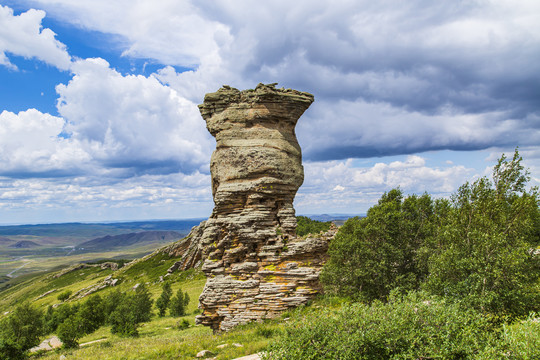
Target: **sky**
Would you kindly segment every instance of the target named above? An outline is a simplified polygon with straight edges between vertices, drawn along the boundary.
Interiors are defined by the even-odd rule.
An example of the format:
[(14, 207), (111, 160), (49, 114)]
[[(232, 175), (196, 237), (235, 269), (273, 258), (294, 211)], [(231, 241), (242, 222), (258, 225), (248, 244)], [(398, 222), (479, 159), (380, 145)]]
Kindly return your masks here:
[(384, 192), (399, 186), (407, 195), (428, 192), (435, 197), (449, 197), (462, 184), (488, 175), (503, 152), (510, 156), (517, 146), (531, 174), (530, 186), (540, 185), (540, 4), (537, 0), (391, 1), (338, 0), (334, 1), (162, 0), (0, 0), (0, 224), (195, 218), (209, 216), (213, 206), (210, 185), (209, 158), (216, 145), (197, 109), (206, 93), (215, 91), (225, 84), (241, 89), (253, 88), (260, 82), (311, 92), (316, 100), (300, 119), (296, 131), (303, 153), (305, 180), (294, 202), (298, 214), (364, 214)]

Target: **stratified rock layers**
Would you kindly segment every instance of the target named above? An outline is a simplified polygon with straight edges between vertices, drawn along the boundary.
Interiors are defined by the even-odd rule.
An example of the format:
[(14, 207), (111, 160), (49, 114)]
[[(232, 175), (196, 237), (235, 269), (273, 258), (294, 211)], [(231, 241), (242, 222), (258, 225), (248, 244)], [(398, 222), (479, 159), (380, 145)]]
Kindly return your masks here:
[(216, 148), (211, 159), (212, 190), (215, 204), (212, 216), (193, 231), (179, 248), (184, 256), (175, 266), (186, 269), (204, 258), (202, 269), (209, 279), (199, 300), (203, 313), (196, 318), (197, 322), (210, 326), (215, 330), (228, 330), (239, 324), (274, 317), (285, 310), (305, 303), (320, 291), (318, 276), (324, 262), (331, 233), (305, 238), (295, 238), (296, 222), (293, 200), (303, 181), (303, 167), (301, 161), (301, 152), (294, 130), (299, 118), (314, 100), (311, 94), (288, 89), (275, 89), (275, 85), (258, 85), (255, 90), (241, 91), (225, 86), (214, 93), (207, 94), (199, 108), (210, 132), (216, 139)]

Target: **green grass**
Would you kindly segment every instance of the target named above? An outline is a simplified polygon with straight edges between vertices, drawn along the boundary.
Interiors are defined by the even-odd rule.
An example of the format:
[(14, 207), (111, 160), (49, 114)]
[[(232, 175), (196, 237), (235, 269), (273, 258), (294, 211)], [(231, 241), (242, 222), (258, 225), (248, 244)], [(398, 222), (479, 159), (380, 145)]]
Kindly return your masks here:
[[(98, 340), (100, 341), (72, 350), (60, 350), (31, 355), (31, 359), (58, 359), (63, 353), (67, 358), (84, 359), (193, 359), (200, 350), (209, 350), (219, 359), (231, 359), (259, 352), (265, 348), (279, 332), (282, 327), (282, 321), (271, 321), (246, 325), (224, 334), (213, 334), (211, 328), (194, 325), (198, 306), (198, 299), (204, 287), (206, 280), (200, 271), (192, 269), (183, 272), (177, 272), (167, 277), (174, 294), (180, 288), (189, 294), (191, 300), (186, 310), (187, 316), (175, 318), (169, 316), (159, 317), (154, 306), (152, 320), (138, 328), (139, 336), (134, 338), (127, 338), (111, 334), (109, 326), (102, 327), (95, 332), (80, 339), (81, 344)], [(175, 260), (162, 256), (157, 256), (146, 259), (123, 271), (119, 270), (115, 273), (124, 280), (115, 288), (108, 288), (100, 292), (102, 296), (117, 288), (127, 291), (137, 283), (145, 282), (154, 300), (162, 293), (162, 283), (158, 281), (159, 275), (165, 273), (170, 261)], [(62, 290), (82, 288), (88, 283), (104, 277), (106, 273), (100, 274), (99, 268), (76, 270), (58, 279), (51, 280), (49, 275), (31, 278), (21, 285), (20, 293), (37, 282), (44, 282), (45, 286), (63, 286)], [(43, 308), (52, 301), (56, 303), (57, 291), (35, 302)], [(185, 319), (190, 322), (190, 328), (180, 331), (176, 325)], [(223, 344), (229, 344), (223, 348), (216, 347)], [(232, 345), (241, 343), (241, 347)], [(54, 335), (49, 333), (45, 338)], [(41, 286), (38, 292), (44, 290)]]
[[(155, 318), (150, 322), (145, 324), (139, 330), (140, 335), (136, 338), (123, 338), (111, 334), (108, 327), (101, 328), (98, 332), (81, 339), (81, 343), (97, 340), (106, 339), (74, 350), (63, 350), (55, 351), (39, 356), (39, 359), (50, 360), (57, 360), (62, 353), (68, 358), (85, 359), (193, 359), (200, 350), (210, 350), (217, 359), (231, 359), (263, 351), (279, 333), (284, 325), (281, 321), (268, 321), (261, 323), (255, 323), (239, 327), (227, 333), (221, 334), (213, 334), (209, 328), (201, 326), (192, 326), (185, 330), (178, 330), (173, 327), (181, 319), (188, 319), (192, 325), (195, 317), (190, 315), (180, 318)], [(221, 344), (229, 344), (225, 347), (217, 348)], [(232, 344), (239, 344), (243, 346), (239, 347)]]
[[(189, 294), (191, 300), (186, 310), (186, 316), (175, 318), (167, 316), (159, 318), (154, 306), (152, 321), (143, 324), (138, 328), (139, 336), (135, 338), (126, 338), (112, 334), (108, 325), (79, 340), (80, 344), (100, 340), (74, 350), (59, 350), (31, 355), (32, 359), (57, 359), (63, 354), (70, 359), (193, 359), (200, 350), (209, 350), (219, 359), (232, 359), (262, 351), (280, 332), (283, 326), (282, 321), (269, 321), (241, 326), (225, 334), (213, 334), (210, 328), (202, 326), (195, 326), (195, 317), (198, 313), (198, 299), (204, 287), (206, 279), (200, 270), (191, 269), (187, 271), (178, 271), (164, 278), (171, 283), (173, 294), (180, 288)], [(0, 319), (4, 311), (10, 311), (23, 299), (28, 300), (35, 306), (45, 311), (47, 307), (60, 302), (57, 298), (60, 293), (69, 290), (75, 293), (79, 290), (100, 282), (110, 275), (121, 280), (116, 287), (108, 287), (98, 292), (102, 297), (115, 290), (128, 291), (138, 283), (145, 283), (154, 301), (159, 297), (162, 291), (162, 283), (159, 277), (167, 274), (167, 270), (177, 259), (157, 252), (116, 271), (94, 267), (76, 270), (57, 278), (53, 278), (54, 272), (45, 272), (23, 275), (10, 281), (11, 286), (0, 293)], [(177, 325), (185, 318), (190, 324), (189, 328), (180, 331)], [(38, 300), (34, 299), (52, 289), (56, 290)], [(217, 348), (221, 344), (229, 344), (225, 347)], [(48, 334), (44, 339), (54, 334)], [(242, 344), (238, 347), (232, 344)]]

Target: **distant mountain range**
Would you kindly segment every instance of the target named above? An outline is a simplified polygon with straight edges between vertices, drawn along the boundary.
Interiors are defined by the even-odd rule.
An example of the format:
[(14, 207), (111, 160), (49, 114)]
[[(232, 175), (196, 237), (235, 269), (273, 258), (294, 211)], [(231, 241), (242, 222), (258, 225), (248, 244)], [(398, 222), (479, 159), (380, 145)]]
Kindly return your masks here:
[[(44, 237), (43, 236), (85, 238), (90, 239), (107, 235), (115, 235), (124, 234), (128, 232), (153, 231), (175, 231), (187, 234), (192, 227), (197, 225), (202, 221), (206, 219), (200, 219), (140, 221), (100, 223), (68, 223), (48, 224), (26, 225), (0, 225), (0, 236), (7, 236), (28, 235)], [(3, 238), (9, 240), (11, 239)]]
[(307, 215), (303, 215), (313, 220), (326, 222), (327, 221), (342, 220), (346, 220), (350, 218), (358, 216), (359, 217), (365, 217), (365, 214), (305, 214)]
[(108, 250), (112, 248), (127, 247), (129, 246), (145, 244), (161, 242), (161, 243), (170, 242), (183, 238), (186, 235), (173, 231), (143, 231), (141, 232), (137, 232), (115, 235), (109, 235), (93, 239), (82, 243), (77, 246), (78, 248), (86, 250), (94, 250), (98, 249), (103, 250)]

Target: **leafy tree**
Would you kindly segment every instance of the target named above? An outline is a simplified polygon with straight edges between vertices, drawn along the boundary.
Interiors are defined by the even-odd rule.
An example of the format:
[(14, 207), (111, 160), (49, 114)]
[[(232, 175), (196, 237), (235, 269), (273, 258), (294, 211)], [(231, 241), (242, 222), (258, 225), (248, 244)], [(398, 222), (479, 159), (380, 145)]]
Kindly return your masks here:
[(39, 344), (39, 338), (43, 333), (43, 314), (40, 310), (36, 309), (26, 302), (16, 307), (12, 314), (9, 315), (8, 318), (2, 321), (0, 331), (0, 354), (7, 359), (17, 359), (23, 357), (25, 352), (32, 347)]
[(138, 336), (137, 326), (142, 322), (149, 321), (151, 317), (152, 301), (148, 289), (142, 284), (135, 290), (135, 294), (129, 294), (113, 295), (119, 301), (109, 317), (109, 321), (112, 326), (111, 328), (111, 332), (126, 336)]
[(122, 303), (123, 300), (125, 295), (118, 289), (116, 289), (105, 296), (103, 300), (103, 308), (104, 316), (107, 322), (112, 313), (116, 310), (117, 306)]
[(44, 317), (45, 323), (45, 332), (50, 333), (55, 332), (60, 324), (64, 322), (68, 318), (74, 315), (78, 312), (79, 308), (79, 304), (71, 305), (66, 303), (61, 305), (55, 309), (51, 306), (49, 306), (46, 313)]
[(127, 336), (137, 336), (138, 334), (137, 328), (139, 324), (138, 320), (137, 322), (138, 316), (134, 310), (135, 300), (133, 295), (125, 295), (122, 301), (111, 314), (109, 320), (112, 326), (110, 331), (114, 334), (117, 334)]
[(324, 230), (324, 232), (328, 231), (331, 225), (331, 222), (324, 222), (313, 220), (305, 216), (297, 216), (297, 225), (296, 232), (297, 236), (303, 236), (309, 234), (317, 234)]
[(399, 287), (404, 291), (417, 289), (427, 275), (427, 255), (422, 249), (427, 240), (434, 235), (437, 220), (446, 210), (447, 206), (444, 201), (434, 201), (426, 194), (419, 196), (410, 196), (404, 199), (401, 189), (394, 189), (383, 195), (377, 204), (368, 210), (367, 217), (361, 219), (357, 217), (348, 220), (341, 228), (330, 244), (329, 253), (330, 257), (321, 274), (321, 279), (327, 292), (369, 301), (376, 299), (384, 300), (393, 288)]
[(133, 298), (134, 308), (137, 322), (142, 323), (140, 322), (145, 322), (150, 320), (152, 315), (152, 309), (153, 301), (151, 297), (150, 293), (145, 284), (142, 284), (136, 288), (134, 297)]
[(68, 348), (77, 348), (79, 345), (78, 341), (84, 334), (84, 333), (79, 314), (70, 316), (66, 319), (58, 326), (57, 330), (57, 334), (63, 344), (63, 347)]
[(105, 320), (104, 303), (103, 299), (98, 295), (92, 295), (86, 302), (82, 304), (78, 312), (78, 316), (80, 323), (82, 333), (89, 334), (95, 331), (104, 324)]
[(375, 359), (474, 359), (476, 354), (491, 346), (493, 340), (491, 324), (483, 316), (473, 309), (465, 308), (456, 303), (449, 303), (441, 298), (411, 291), (407, 296), (391, 295), (386, 303), (376, 300), (370, 304), (360, 303), (346, 304), (340, 308), (325, 307), (305, 313), (300, 311), (293, 313), (281, 336), (273, 341), (263, 356), (263, 359), (281, 359), (285, 360), (338, 359), (357, 360)]
[(160, 296), (157, 300), (156, 303), (156, 308), (157, 306), (159, 312), (159, 316), (162, 317), (165, 315), (166, 311), (169, 307), (172, 294), (172, 291), (171, 286), (169, 282), (165, 282), (162, 287), (162, 292)]
[(4, 335), (0, 334), (0, 359), (11, 360), (21, 360), (25, 358), (25, 352), (20, 346), (7, 336), (4, 339)]
[(176, 296), (172, 298), (170, 306), (170, 312), (171, 316), (177, 317), (182, 316), (186, 314), (186, 308), (190, 300), (188, 295), (186, 291), (185, 295), (182, 291), (182, 289), (178, 289)]
[(540, 196), (536, 187), (527, 192), (526, 187), (529, 176), (521, 164), (522, 159), (516, 149), (511, 161), (503, 155), (499, 160), (493, 171), (493, 185), (485, 176), (471, 184), (465, 183), (452, 197), (452, 209), (449, 213), (448, 220), (431, 248), (432, 254), (429, 263), (430, 275), (424, 287), (435, 294), (452, 296), (485, 311), (512, 316), (522, 316), (533, 310), (537, 311), (540, 307), (540, 298), (539, 279), (540, 257), (535, 254), (534, 248), (538, 243), (539, 230), (538, 225)]

